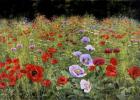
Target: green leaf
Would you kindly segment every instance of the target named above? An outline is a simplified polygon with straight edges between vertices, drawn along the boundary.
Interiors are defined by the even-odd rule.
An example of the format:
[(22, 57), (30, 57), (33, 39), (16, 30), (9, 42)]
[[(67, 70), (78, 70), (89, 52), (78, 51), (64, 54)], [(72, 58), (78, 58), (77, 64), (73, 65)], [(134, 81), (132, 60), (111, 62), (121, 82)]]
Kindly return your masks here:
[(68, 79), (70, 76), (70, 74), (66, 71), (61, 71), (61, 74), (67, 77)]
[(116, 96), (119, 98), (117, 99), (122, 100), (126, 100), (126, 99), (125, 95), (121, 94)]

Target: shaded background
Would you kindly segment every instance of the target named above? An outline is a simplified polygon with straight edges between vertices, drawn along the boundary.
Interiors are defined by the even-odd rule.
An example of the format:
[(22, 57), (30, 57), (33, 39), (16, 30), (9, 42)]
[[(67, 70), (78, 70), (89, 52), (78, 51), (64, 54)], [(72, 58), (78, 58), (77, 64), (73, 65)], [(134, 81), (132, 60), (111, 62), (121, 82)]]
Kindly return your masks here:
[(57, 16), (66, 15), (64, 16), (78, 15), (82, 15), (80, 16), (87, 14), (93, 15), (97, 18), (100, 19), (113, 16), (118, 16), (122, 15), (126, 16), (140, 20), (140, 0), (100, 0), (0, 0), (0, 18), (15, 18), (23, 16), (28, 18), (31, 19), (35, 18), (35, 17), (39, 12), (39, 14), (43, 14), (48, 18), (50, 18), (55, 15)]

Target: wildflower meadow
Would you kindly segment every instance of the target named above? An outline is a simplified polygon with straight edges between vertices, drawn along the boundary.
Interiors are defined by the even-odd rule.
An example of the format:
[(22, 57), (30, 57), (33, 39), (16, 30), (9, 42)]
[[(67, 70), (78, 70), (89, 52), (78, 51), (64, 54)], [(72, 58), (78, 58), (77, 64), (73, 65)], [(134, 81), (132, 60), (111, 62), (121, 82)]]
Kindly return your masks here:
[(52, 19), (48, 19), (43, 16), (38, 16), (35, 20), (31, 22), (22, 18), (17, 20), (17, 19), (8, 20), (4, 19), (0, 19), (0, 100), (140, 100), (140, 23), (137, 21), (130, 18), (124, 17), (118, 17), (106, 18), (102, 20), (98, 20), (92, 16), (86, 16), (56, 17)]

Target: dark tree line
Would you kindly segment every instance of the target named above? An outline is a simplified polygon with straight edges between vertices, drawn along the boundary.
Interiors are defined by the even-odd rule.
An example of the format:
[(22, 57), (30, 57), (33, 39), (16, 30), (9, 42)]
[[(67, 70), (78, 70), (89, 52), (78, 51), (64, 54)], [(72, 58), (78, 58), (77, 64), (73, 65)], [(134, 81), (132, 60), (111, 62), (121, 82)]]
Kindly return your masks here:
[(90, 14), (95, 16), (95, 17), (100, 19), (101, 18), (108, 17), (116, 15), (126, 15), (126, 16), (135, 18), (140, 19), (140, 1), (138, 0), (133, 0), (129, 1), (125, 0), (126, 1), (120, 0), (0, 0), (0, 18), (4, 17), (5, 18), (12, 18), (20, 16), (24, 16), (33, 19), (38, 13), (46, 15), (46, 17), (50, 18), (51, 17), (54, 15), (58, 15), (56, 16), (63, 15), (67, 16), (74, 15), (79, 15)]

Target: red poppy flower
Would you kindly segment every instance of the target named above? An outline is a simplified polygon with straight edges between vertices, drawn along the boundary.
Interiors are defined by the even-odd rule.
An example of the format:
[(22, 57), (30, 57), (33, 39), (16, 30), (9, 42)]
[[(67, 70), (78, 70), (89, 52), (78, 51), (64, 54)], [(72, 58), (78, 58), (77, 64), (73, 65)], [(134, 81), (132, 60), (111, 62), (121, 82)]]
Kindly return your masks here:
[(5, 63), (1, 62), (0, 63), (0, 68), (1, 68), (5, 66)]
[(112, 49), (108, 48), (106, 48), (104, 52), (108, 54), (111, 53), (112, 53)]
[(60, 87), (60, 85), (64, 85), (68, 82), (68, 78), (64, 77), (66, 76), (61, 76), (57, 79), (57, 83)]
[(138, 31), (131, 33), (134, 35), (140, 35), (140, 30)]
[(118, 75), (117, 74), (116, 67), (112, 65), (108, 65), (106, 68), (106, 73), (105, 71), (106, 76), (110, 77), (114, 77)]
[(21, 68), (20, 73), (26, 74), (26, 70), (22, 69)]
[(116, 48), (112, 51), (115, 53), (119, 53), (120, 51), (120, 49), (118, 48)]
[(13, 38), (13, 34), (11, 33), (6, 36), (9, 38)]
[(105, 45), (105, 41), (100, 41), (99, 44), (100, 46), (104, 46)]
[(51, 81), (49, 80), (43, 80), (41, 84), (43, 85), (41, 86), (50, 87), (51, 83)]
[(21, 69), (20, 65), (16, 65), (12, 67), (12, 70), (17, 71)]
[(11, 69), (8, 74), (9, 76), (13, 76), (16, 72), (16, 70)]
[(26, 67), (26, 73), (28, 78), (34, 82), (38, 82), (42, 81), (43, 75), (43, 68), (40, 66), (33, 65), (31, 64), (27, 64)]
[(18, 58), (14, 58), (13, 60), (12, 58), (12, 63), (16, 65), (19, 65), (19, 59)]
[(48, 38), (48, 40), (53, 41), (55, 41), (55, 38)]
[(63, 46), (62, 43), (58, 43), (57, 45), (58, 47), (62, 47)]
[(32, 23), (32, 28), (36, 28), (37, 27), (36, 23)]
[(17, 78), (14, 76), (9, 76), (8, 80), (9, 79), (8, 85), (9, 83), (9, 86), (15, 86), (16, 84)]
[(58, 60), (56, 59), (52, 59), (51, 62), (51, 64), (57, 64), (58, 62)]
[(53, 48), (48, 48), (48, 52), (51, 53), (56, 53), (57, 51), (57, 49)]
[(105, 59), (100, 57), (97, 57), (93, 59), (93, 64), (97, 66), (100, 66), (105, 64)]
[(49, 35), (50, 36), (54, 36), (56, 34), (54, 32), (50, 32)]
[(136, 66), (134, 66), (128, 69), (128, 73), (133, 79), (137, 79), (135, 78), (140, 77), (140, 67)]
[(8, 71), (10, 72), (8, 74), (11, 76), (15, 75), (17, 71), (19, 71), (21, 69), (19, 65), (18, 65), (11, 67)]
[(0, 80), (7, 78), (8, 78), (8, 74), (5, 72), (1, 72), (0, 75)]
[(110, 60), (110, 64), (114, 65), (115, 67), (118, 63), (116, 58), (111, 58)]
[(22, 73), (17, 73), (16, 75), (17, 79), (21, 79), (22, 78), (24, 74)]
[(9, 66), (5, 66), (5, 69), (8, 70), (12, 67)]
[(11, 64), (12, 63), (12, 59), (11, 58), (7, 58), (6, 60), (6, 64)]
[(53, 57), (52, 56), (52, 54), (50, 53), (43, 53), (42, 56), (42, 60), (43, 62), (47, 62), (49, 58)]
[(116, 33), (112, 33), (111, 35), (112, 37), (116, 37)]
[(96, 66), (89, 66), (88, 69), (90, 71), (94, 71), (96, 68)]
[(16, 85), (16, 81), (12, 81), (8, 82), (9, 86), (15, 86)]
[(115, 38), (120, 39), (121, 39), (125, 36), (123, 35), (119, 35), (121, 34), (117, 35), (116, 34)]
[(62, 38), (62, 34), (59, 34), (58, 37), (61, 38)]
[(6, 38), (2, 36), (0, 36), (0, 42), (6, 43), (4, 42), (6, 42)]
[(109, 39), (109, 35), (108, 34), (104, 34), (100, 36), (104, 39)]
[(7, 86), (5, 82), (0, 82), (0, 89), (3, 89), (7, 87), (5, 86)]
[(13, 38), (13, 41), (16, 42), (17, 40), (17, 38)]

